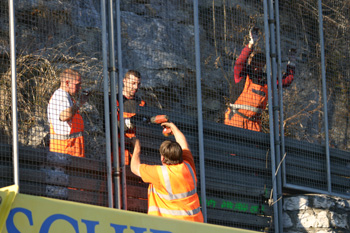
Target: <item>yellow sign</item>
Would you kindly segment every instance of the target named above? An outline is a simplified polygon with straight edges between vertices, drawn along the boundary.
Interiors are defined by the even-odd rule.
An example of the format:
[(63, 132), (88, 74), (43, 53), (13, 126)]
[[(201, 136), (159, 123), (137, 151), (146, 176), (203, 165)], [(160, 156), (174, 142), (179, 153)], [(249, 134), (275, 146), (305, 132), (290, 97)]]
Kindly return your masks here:
[[(128, 211), (71, 202), (16, 193), (15, 188), (9, 187), (0, 189), (0, 196), (2, 200), (0, 204), (0, 223), (4, 222), (0, 229), (2, 233), (188, 233), (192, 233), (196, 232), (205, 233), (254, 233), (251, 231), (208, 224), (192, 222), (161, 217), (151, 216), (145, 214)], [(12, 191), (12, 197), (8, 196)], [(11, 208), (7, 208), (10, 204)]]

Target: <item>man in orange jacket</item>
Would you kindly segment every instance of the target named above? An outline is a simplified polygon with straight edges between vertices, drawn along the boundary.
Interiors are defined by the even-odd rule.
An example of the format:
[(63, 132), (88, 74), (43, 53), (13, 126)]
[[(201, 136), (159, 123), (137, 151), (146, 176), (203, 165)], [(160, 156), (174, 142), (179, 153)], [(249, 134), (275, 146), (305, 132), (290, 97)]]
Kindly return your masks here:
[(177, 142), (166, 140), (160, 145), (160, 158), (163, 165), (148, 165), (140, 163), (140, 157), (141, 147), (138, 139), (134, 139), (134, 153), (131, 159), (131, 171), (136, 175), (142, 178), (143, 182), (150, 183), (148, 191), (148, 214), (152, 215), (199, 222), (203, 222), (203, 216), (200, 207), (199, 198), (197, 192), (197, 181), (194, 160), (190, 150), (186, 139), (184, 135), (173, 123), (165, 122), (160, 125), (170, 128)]
[[(136, 127), (132, 124), (132, 120), (131, 118), (136, 116), (139, 107), (143, 107), (147, 104), (143, 100), (139, 98), (136, 94), (140, 86), (141, 80), (141, 75), (138, 71), (134, 70), (130, 70), (124, 75), (123, 82), (123, 99), (124, 109), (123, 113), (124, 121), (124, 133), (126, 141), (132, 138), (136, 137)], [(130, 151), (129, 145), (130, 144), (126, 143), (125, 156), (125, 164), (129, 166), (129, 159), (132, 155)], [(118, 121), (120, 120), (119, 111), (119, 103), (117, 100), (117, 107)]]
[[(261, 131), (261, 113), (265, 110), (268, 100), (268, 96), (267, 75), (263, 71), (266, 61), (265, 54), (261, 52), (253, 53), (254, 45), (259, 39), (259, 29), (255, 27), (250, 30), (250, 40), (247, 46), (243, 49), (234, 66), (234, 82), (232, 86), (239, 86), (240, 84), (244, 84), (243, 90), (235, 101), (234, 104), (233, 89), (231, 92), (230, 100), (232, 101), (229, 105), (225, 113), (225, 117), (224, 124), (256, 131)], [(295, 70), (295, 54), (291, 54), (287, 67), (287, 71), (282, 78), (282, 87), (288, 87), (293, 82)]]
[(72, 97), (76, 96), (80, 93), (81, 87), (81, 74), (73, 69), (65, 69), (60, 74), (61, 87), (55, 91), (49, 102), (47, 110), (48, 112), (48, 120), (50, 124), (50, 143), (49, 147), (50, 151), (80, 157), (85, 157), (84, 148), (84, 140), (83, 136), (84, 126), (83, 118), (79, 113), (79, 108), (87, 101), (87, 96), (83, 95), (78, 96), (79, 101), (75, 101)]

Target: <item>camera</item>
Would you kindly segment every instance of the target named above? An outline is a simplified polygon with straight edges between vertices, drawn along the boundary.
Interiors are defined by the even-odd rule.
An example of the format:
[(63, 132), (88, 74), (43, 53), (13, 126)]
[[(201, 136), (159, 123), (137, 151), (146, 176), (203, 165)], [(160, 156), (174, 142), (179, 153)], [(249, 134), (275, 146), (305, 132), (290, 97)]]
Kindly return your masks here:
[(296, 48), (293, 48), (289, 49), (289, 54), (291, 55), (295, 55), (297, 53), (297, 49)]
[(90, 92), (92, 91), (84, 90), (82, 92), (83, 95), (88, 96), (92, 93)]
[(253, 27), (252, 30), (252, 34), (253, 32), (256, 36), (258, 34), (260, 29), (257, 27)]

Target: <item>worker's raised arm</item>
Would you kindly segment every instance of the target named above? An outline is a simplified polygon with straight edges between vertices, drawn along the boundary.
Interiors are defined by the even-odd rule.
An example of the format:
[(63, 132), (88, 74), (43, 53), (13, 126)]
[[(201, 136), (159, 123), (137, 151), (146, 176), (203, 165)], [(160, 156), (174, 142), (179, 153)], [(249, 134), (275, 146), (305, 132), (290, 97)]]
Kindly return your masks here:
[(185, 149), (189, 149), (189, 147), (186, 138), (183, 133), (179, 130), (175, 124), (171, 122), (166, 122), (161, 124), (163, 127), (167, 127), (170, 128), (174, 136), (177, 143), (179, 143), (179, 144), (183, 150)]
[(130, 167), (132, 172), (136, 175), (140, 177), (141, 177), (140, 170), (140, 166), (141, 164), (140, 159), (141, 147), (139, 139), (133, 138), (133, 142), (132, 142), (134, 145), (133, 157), (132, 155), (131, 160)]

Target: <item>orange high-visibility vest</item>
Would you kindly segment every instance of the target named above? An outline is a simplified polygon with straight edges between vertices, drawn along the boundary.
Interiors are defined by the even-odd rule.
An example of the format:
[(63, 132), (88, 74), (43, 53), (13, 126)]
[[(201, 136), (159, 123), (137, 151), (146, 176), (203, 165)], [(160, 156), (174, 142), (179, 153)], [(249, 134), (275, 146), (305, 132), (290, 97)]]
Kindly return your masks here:
[(261, 131), (261, 113), (266, 107), (268, 99), (268, 89), (267, 84), (263, 85), (256, 84), (252, 82), (248, 74), (247, 76), (245, 86), (241, 94), (235, 102), (235, 103), (230, 105), (226, 111), (225, 115), (225, 119), (224, 124), (238, 127), (255, 131)]
[[(128, 99), (125, 97), (123, 97), (124, 101), (124, 110), (123, 115), (124, 119), (129, 118), (130, 118), (136, 115), (136, 106), (144, 107), (146, 105), (145, 101), (140, 99), (136, 97), (135, 99)], [(126, 131), (125, 131), (124, 135), (128, 138), (132, 138), (136, 136), (136, 128), (132, 129), (130, 129)], [(129, 165), (130, 161), (128, 159), (132, 157), (132, 153), (127, 149), (125, 149), (125, 164), (128, 165)], [(118, 110), (117, 113), (118, 121), (120, 121), (119, 110), (119, 103), (117, 100), (117, 106)], [(120, 151), (120, 147), (119, 150), (119, 154), (121, 154)], [(112, 157), (112, 162), (113, 160), (113, 155)]]
[[(134, 116), (137, 114), (136, 111), (136, 106), (143, 107), (146, 105), (145, 101), (138, 98), (132, 99), (126, 99), (126, 97), (122, 97), (124, 98), (124, 110), (123, 115), (124, 119), (133, 117)], [(125, 132), (125, 136), (129, 138), (132, 138), (136, 136), (136, 129), (131, 129), (133, 130), (128, 130)], [(118, 110), (117, 114), (118, 118), (118, 122), (120, 120), (119, 113), (119, 103), (117, 100), (117, 106)]]
[(156, 168), (158, 173), (161, 178), (162, 183), (159, 187), (152, 184), (149, 185), (148, 194), (148, 214), (152, 215), (168, 217), (178, 219), (200, 222), (203, 222), (203, 216), (200, 208), (200, 204), (197, 192), (197, 179), (194, 171), (188, 162), (184, 161), (183, 163), (174, 165), (157, 166)]
[(69, 154), (73, 156), (81, 157), (85, 157), (84, 146), (84, 137), (83, 139), (84, 124), (82, 116), (81, 116), (78, 111), (73, 117), (71, 121), (71, 130), (69, 134), (70, 135), (60, 135), (55, 133), (54, 130), (53, 126), (50, 121), (50, 143), (49, 147), (50, 151), (55, 152), (66, 154)]

